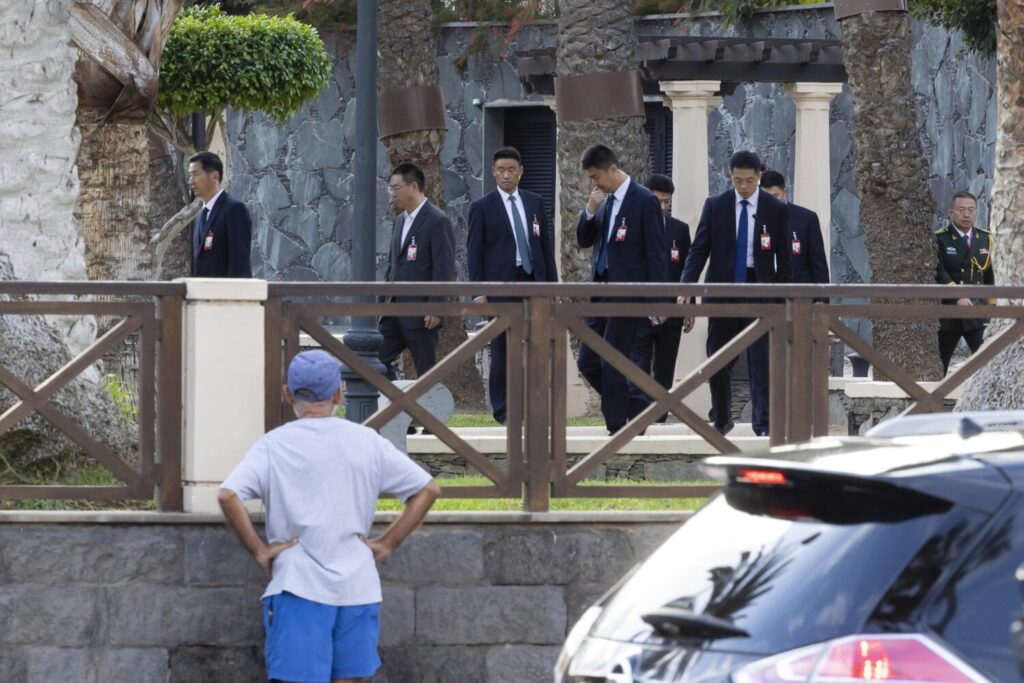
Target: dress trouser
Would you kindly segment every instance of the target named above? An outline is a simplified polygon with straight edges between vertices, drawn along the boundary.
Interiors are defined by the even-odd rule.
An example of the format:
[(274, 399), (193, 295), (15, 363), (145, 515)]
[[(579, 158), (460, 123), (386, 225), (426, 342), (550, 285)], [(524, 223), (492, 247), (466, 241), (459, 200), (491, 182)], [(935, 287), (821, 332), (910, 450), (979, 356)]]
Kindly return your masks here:
[[(631, 358), (639, 367), (652, 374), (655, 380), (664, 388), (671, 389), (674, 381), (675, 368), (682, 331), (681, 325), (673, 324), (652, 325), (649, 320), (641, 320), (634, 341)], [(629, 408), (630, 418), (635, 417), (653, 401), (642, 391), (630, 383), (630, 403)], [(657, 422), (665, 422), (667, 413), (659, 418)]]
[[(587, 346), (582, 345), (577, 363), (578, 369), (589, 384), (598, 391), (601, 397), (601, 408), (607, 428), (611, 433), (617, 431), (626, 424), (629, 418), (629, 385), (624, 376)], [(635, 336), (642, 319), (634, 317), (630, 318), (587, 318), (586, 325), (626, 357), (630, 357)]]
[(423, 328), (402, 328), (397, 317), (383, 317), (378, 324), (378, 329), (384, 338), (378, 356), (387, 369), (386, 376), (393, 381), (398, 377), (394, 365), (403, 350), (408, 349), (412, 357), (417, 376), (421, 376), (436, 364), (436, 350), (439, 327), (429, 330)]
[[(764, 335), (746, 350), (752, 407), (752, 426), (756, 435), (768, 435), (769, 427), (768, 394), (769, 363), (768, 354), (768, 336)], [(731, 411), (731, 381), (735, 358), (730, 363), (710, 378), (709, 385), (712, 401), (711, 418), (716, 430), (725, 433), (733, 422)], [(711, 356), (735, 337), (755, 320), (743, 318), (710, 318), (708, 323), (707, 356)], [(747, 268), (747, 282), (756, 282), (755, 269)]]
[(941, 330), (938, 332), (939, 350), (941, 359), (943, 364), (944, 374), (947, 372), (953, 355), (961, 337), (965, 339), (972, 353), (976, 352), (983, 343), (984, 335), (984, 326), (979, 328), (965, 331), (961, 330)]
[[(488, 377), (488, 391), (493, 417), (498, 422), (504, 424), (506, 420), (507, 406), (507, 335), (503, 333), (492, 341), (490, 345), (490, 357)], [(527, 274), (517, 265), (517, 282), (533, 282), (534, 278), (532, 274)]]

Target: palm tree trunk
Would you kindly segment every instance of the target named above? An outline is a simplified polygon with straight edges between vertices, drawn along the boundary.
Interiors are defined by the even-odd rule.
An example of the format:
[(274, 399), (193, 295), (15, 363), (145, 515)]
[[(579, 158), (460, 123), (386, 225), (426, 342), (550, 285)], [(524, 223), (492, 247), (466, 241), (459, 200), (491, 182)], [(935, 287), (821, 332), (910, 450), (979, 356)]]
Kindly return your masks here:
[[(844, 19), (841, 24), (846, 66), (854, 93), (853, 132), (854, 136), (855, 176), (861, 201), (861, 213), (873, 283), (934, 284), (935, 252), (933, 229), (934, 205), (927, 182), (927, 167), (917, 128), (917, 117), (911, 85), (911, 48), (910, 16), (905, 12), (867, 12)], [(873, 345), (918, 380), (938, 380), (942, 372), (937, 347), (937, 321), (877, 320), (873, 321)]]
[[(1021, 0), (998, 0), (998, 120), (995, 175), (992, 197), (992, 227), (997, 235), (993, 263), (998, 285), (1024, 285), (1024, 226), (1019, 218), (1024, 210), (1024, 111), (1021, 106), (1024, 96), (1024, 5)], [(969, 380), (957, 405), (957, 410), (1024, 409), (1024, 341), (1018, 341), (1010, 346)], [(985, 334), (990, 336), (1006, 328), (1011, 321), (993, 320)]]
[(82, 137), (77, 160), (80, 183), (80, 195), (75, 211), (75, 217), (84, 240), (88, 278), (94, 280), (143, 280), (152, 278), (152, 252), (148, 249), (151, 227), (149, 216), (149, 158), (148, 125), (144, 122), (80, 124)]
[[(616, 152), (622, 169), (640, 183), (646, 181), (649, 170), (649, 142), (644, 127), (644, 116), (571, 122), (557, 121), (557, 152), (560, 183), (560, 217), (562, 226), (560, 264), (562, 280), (568, 282), (589, 280), (590, 254), (579, 249), (576, 244), (575, 229), (579, 215), (591, 191), (590, 182), (579, 166), (583, 151), (592, 144), (604, 143)], [(618, 0), (564, 0), (560, 3), (559, 40), (557, 50), (557, 76), (565, 76), (620, 71), (636, 68), (635, 55), (638, 43), (632, 11), (632, 4)]]
[[(380, 28), (378, 40), (379, 62), (378, 89), (383, 90), (438, 84), (437, 47), (430, 0), (381, 0), (379, 7), (378, 21)], [(383, 139), (391, 167), (404, 162), (413, 162), (422, 169), (426, 177), (426, 193), (431, 202), (444, 211), (446, 206), (442, 181), (440, 156), (447, 130), (439, 129), (395, 134)], [(445, 382), (459, 408), (479, 408), (485, 406), (482, 378), (472, 364), (463, 364)], [(439, 356), (445, 356), (468, 338), (461, 318), (448, 318), (441, 330), (439, 342)], [(464, 244), (457, 244), (457, 252), (463, 252), (463, 258), (456, 257), (456, 263), (464, 262)], [(411, 362), (407, 359), (404, 370), (410, 376), (414, 373)]]

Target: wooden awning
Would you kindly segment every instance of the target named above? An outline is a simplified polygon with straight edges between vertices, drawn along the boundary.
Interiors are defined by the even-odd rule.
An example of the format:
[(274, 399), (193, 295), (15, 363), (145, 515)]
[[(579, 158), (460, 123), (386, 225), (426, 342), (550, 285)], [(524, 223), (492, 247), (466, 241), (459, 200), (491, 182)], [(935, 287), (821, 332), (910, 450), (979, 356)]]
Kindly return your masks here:
[[(726, 92), (739, 83), (762, 82), (846, 82), (847, 78), (840, 41), (823, 39), (704, 37), (683, 36), (673, 37), (647, 36), (640, 38), (637, 56), (646, 94), (659, 94), (658, 83), (662, 81), (689, 81), (698, 80), (721, 81)], [(517, 52), (517, 66), (519, 77), (528, 93), (553, 95), (557, 61), (554, 47)]]

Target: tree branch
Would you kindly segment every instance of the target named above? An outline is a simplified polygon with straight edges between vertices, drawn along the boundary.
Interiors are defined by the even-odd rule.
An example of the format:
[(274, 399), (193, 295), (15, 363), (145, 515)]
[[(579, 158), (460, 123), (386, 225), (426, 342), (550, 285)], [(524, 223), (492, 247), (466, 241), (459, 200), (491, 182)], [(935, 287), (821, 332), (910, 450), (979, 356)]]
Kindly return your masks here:
[(201, 199), (197, 197), (188, 205), (184, 207), (167, 221), (151, 239), (150, 244), (155, 246), (155, 259), (154, 272), (159, 274), (162, 270), (164, 257), (173, 240), (189, 225), (202, 208), (203, 203)]

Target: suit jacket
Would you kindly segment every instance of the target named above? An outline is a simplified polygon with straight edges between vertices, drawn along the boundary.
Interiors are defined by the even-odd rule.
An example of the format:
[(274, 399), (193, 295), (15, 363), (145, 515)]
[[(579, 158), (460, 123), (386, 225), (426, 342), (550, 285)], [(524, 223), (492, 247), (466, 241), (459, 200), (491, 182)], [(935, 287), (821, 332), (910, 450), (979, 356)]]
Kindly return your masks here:
[[(467, 254), (469, 281), (516, 283), (516, 243), (513, 229), (501, 193), (496, 189), (470, 204), (468, 219)], [(527, 220), (524, 226), (529, 245), (534, 278), (536, 282), (558, 282), (556, 263), (553, 228), (546, 214), (543, 198), (539, 195), (520, 189), (519, 194), (522, 200)], [(534, 235), (533, 221), (538, 222), (540, 234)]]
[[(616, 225), (612, 227), (612, 238), (607, 247), (607, 264), (606, 281), (614, 283), (636, 283), (641, 282), (664, 283), (667, 275), (668, 249), (665, 238), (665, 225), (659, 203), (648, 189), (631, 179), (621, 206), (617, 212), (613, 209)], [(609, 203), (606, 199), (598, 208), (595, 214), (588, 219), (584, 210), (581, 214), (577, 227), (577, 240), (580, 247), (593, 247), (592, 279), (598, 281), (597, 268), (600, 251), (608, 236), (605, 227), (605, 213)], [(616, 239), (618, 228), (624, 224), (626, 229), (624, 238), (620, 241)]]
[[(448, 216), (428, 200), (420, 209), (404, 241), (401, 240), (405, 214), (398, 215), (394, 222), (387, 270), (385, 276), (386, 282), (449, 282), (455, 278), (455, 252), (453, 228)], [(383, 300), (404, 302), (445, 301), (445, 296), (389, 296)], [(398, 317), (400, 326), (405, 329), (424, 329), (423, 315)], [(410, 247), (415, 243), (415, 259), (410, 259)]]
[[(246, 205), (232, 197), (225, 191), (217, 200), (212, 209), (206, 229), (203, 228), (202, 211), (194, 221), (192, 275), (196, 277), (217, 277), (252, 278), (250, 255), (252, 238), (252, 221)], [(214, 235), (209, 249), (206, 248), (207, 236), (210, 232)]]
[[(800, 205), (788, 204), (790, 234), (792, 275), (794, 283), (807, 283), (828, 284), (830, 280), (829, 270), (824, 247), (824, 243), (819, 219), (816, 213)], [(799, 243), (799, 254), (797, 250), (795, 243)]]
[[(665, 240), (668, 250), (667, 255), (668, 259), (667, 268), (667, 282), (679, 282), (681, 277), (691, 243), (689, 224), (667, 215), (665, 219)], [(681, 326), (683, 318), (668, 318), (664, 324), (671, 326)], [(671, 255), (674, 248), (678, 253), (678, 258), (674, 260)], [(671, 298), (669, 302), (675, 302)]]
[[(709, 262), (705, 283), (733, 283), (735, 279), (736, 229), (736, 192), (731, 189), (706, 200), (699, 223), (688, 254), (681, 279), (682, 283), (697, 283), (705, 264)], [(789, 239), (787, 234), (788, 222), (788, 206), (759, 188), (757, 213), (750, 219), (748, 239), (753, 240), (753, 258), (757, 283), (791, 283), (792, 276)], [(759, 236), (766, 232), (770, 237), (770, 250), (762, 250)]]
[[(937, 250), (936, 282), (940, 284), (955, 285), (995, 285), (991, 259), (994, 246), (993, 235), (988, 231), (977, 228), (973, 229), (970, 248), (955, 226), (949, 225), (936, 232)], [(987, 321), (983, 319), (941, 319), (940, 329), (950, 331), (970, 331), (984, 327)], [(974, 300), (978, 303), (985, 303), (985, 300)], [(954, 298), (946, 303), (956, 303)]]

